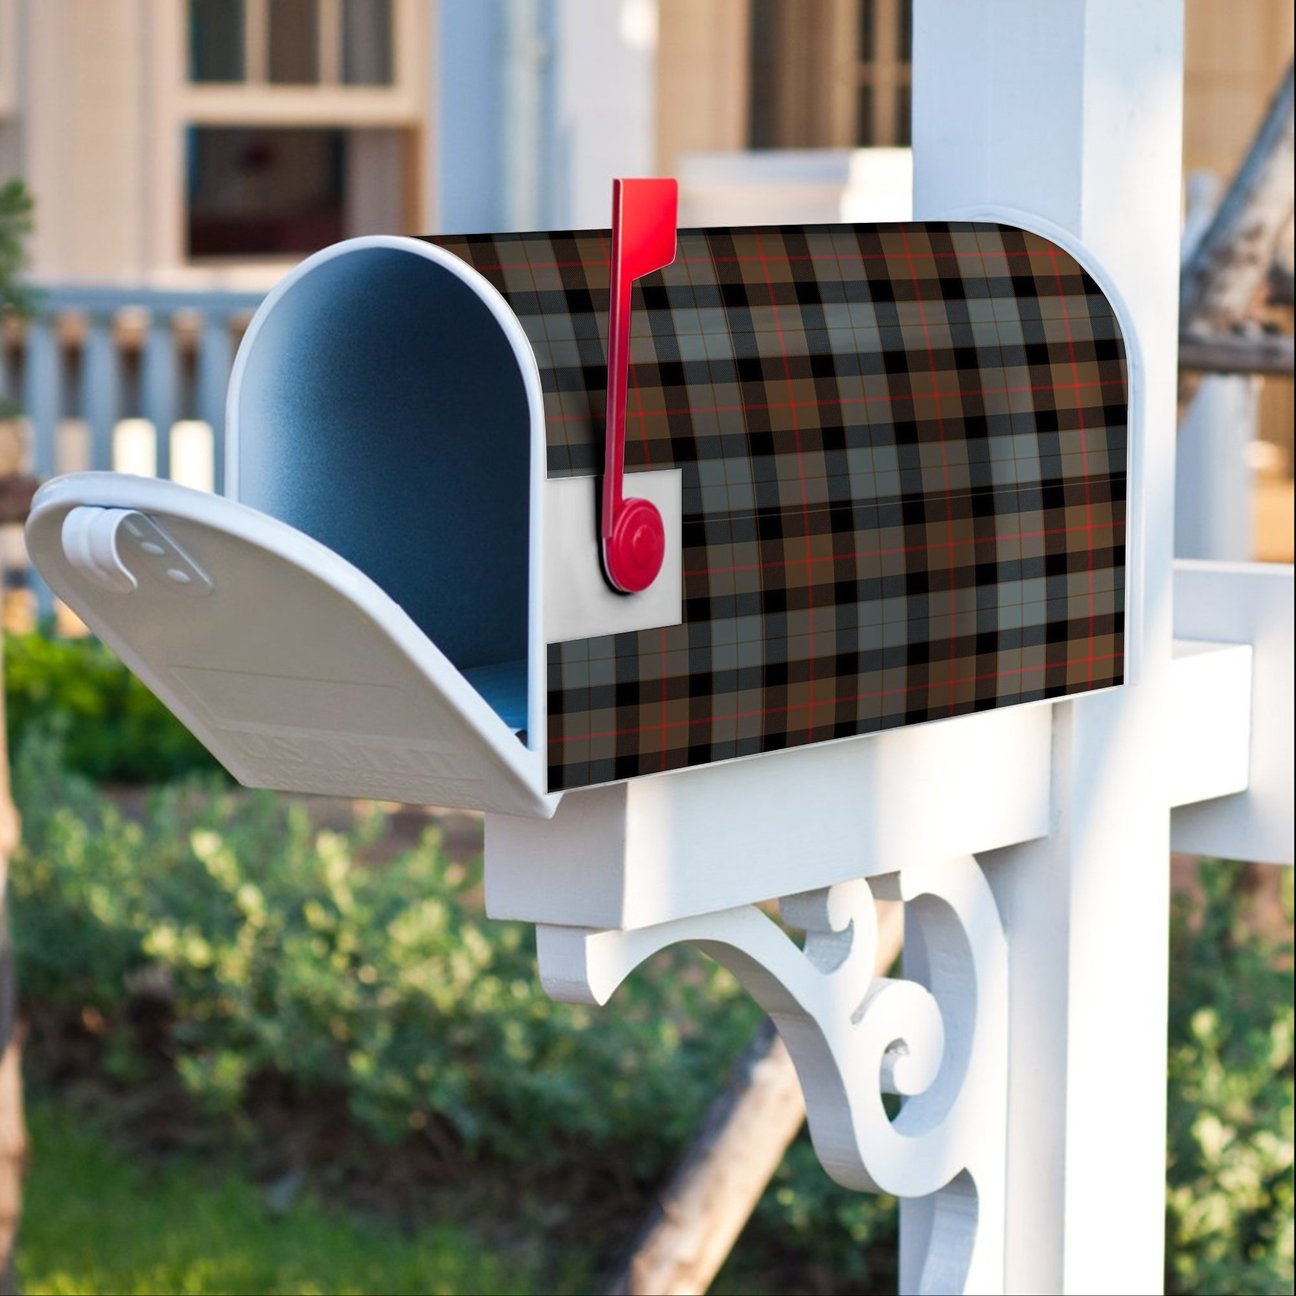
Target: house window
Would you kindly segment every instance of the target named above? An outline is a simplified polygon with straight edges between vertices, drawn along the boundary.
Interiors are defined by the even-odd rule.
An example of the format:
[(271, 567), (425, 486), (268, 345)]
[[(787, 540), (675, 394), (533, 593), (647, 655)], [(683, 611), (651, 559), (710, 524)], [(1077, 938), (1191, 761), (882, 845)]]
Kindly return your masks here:
[(170, 230), (174, 253), (184, 261), (291, 259), (343, 238), (372, 233), (406, 233), (419, 227), (421, 133), (426, 110), (419, 52), (426, 35), (426, 0), (189, 0), (173, 12), (170, 49), (182, 52), (173, 110), (176, 132), (160, 132), (166, 148), (182, 150), (183, 187)]
[(798, 148), (908, 145), (910, 136), (912, 0), (800, 0), (794, 5), (781, 0), (751, 0), (749, 142), (752, 148)]
[(246, 17), (244, 0), (189, 0), (189, 40), (190, 80), (197, 83), (235, 83), (245, 79), (245, 29)]
[(348, 85), (388, 85), (393, 80), (393, 18), (391, 0), (342, 0), (342, 82)]
[(303, 85), (318, 84), (321, 78), (320, 53), (320, 8), (318, 0), (271, 0), (268, 9), (268, 80), (273, 84), (290, 84)]
[(385, 129), (199, 127), (187, 131), (187, 253), (190, 260), (299, 256), (358, 233), (399, 232), (405, 223), (410, 198), (404, 162), (410, 145), (404, 131)]
[(910, 142), (912, 65), (912, 0), (860, 0), (857, 12), (858, 55), (854, 71), (858, 84), (855, 142), (864, 145), (907, 146)]
[(193, 128), (189, 132), (188, 253), (191, 258), (287, 255), (311, 251), (345, 236), (345, 132), (334, 129)]
[(189, 81), (196, 85), (232, 84), (286, 86), (391, 86), (394, 80), (394, 25), (393, 0), (188, 0)]

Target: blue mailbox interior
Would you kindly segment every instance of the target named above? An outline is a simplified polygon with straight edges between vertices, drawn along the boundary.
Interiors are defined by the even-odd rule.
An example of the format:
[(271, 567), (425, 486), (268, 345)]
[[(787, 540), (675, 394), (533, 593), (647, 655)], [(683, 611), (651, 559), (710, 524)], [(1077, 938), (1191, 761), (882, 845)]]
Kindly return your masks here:
[(528, 634), (529, 483), (532, 453), (530, 411), (520, 362), (498, 320), (471, 284), (417, 252), (382, 245), (345, 250), (309, 269), (267, 310), (248, 346), (238, 398), (237, 498), (317, 539), (365, 573), (395, 601), (515, 730), (525, 729)]

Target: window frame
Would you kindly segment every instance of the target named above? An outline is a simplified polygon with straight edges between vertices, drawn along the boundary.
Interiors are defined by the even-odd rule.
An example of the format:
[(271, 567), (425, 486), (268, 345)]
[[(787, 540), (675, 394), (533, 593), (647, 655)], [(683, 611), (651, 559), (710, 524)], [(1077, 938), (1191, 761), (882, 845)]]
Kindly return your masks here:
[[(267, 285), (301, 259), (295, 256), (191, 257), (187, 247), (186, 137), (190, 127), (389, 129), (400, 131), (408, 139), (405, 181), (408, 226), (420, 229), (426, 216), (424, 159), (429, 100), (434, 91), (426, 76), (431, 17), (424, 0), (392, 0), (392, 82), (384, 85), (355, 85), (323, 81), (313, 84), (276, 84), (264, 79), (222, 83), (191, 81), (188, 42), (188, 3), (149, 5), (157, 77), (154, 83), (153, 174), (161, 179), (150, 195), (150, 223), (157, 236), (153, 241), (157, 268), (170, 278), (210, 280), (213, 274), (255, 286)], [(245, 73), (268, 70), (268, 25), (260, 23), (260, 51), (245, 43)], [(247, 0), (245, 15), (248, 37), (256, 20), (268, 12), (266, 0)], [(342, 70), (341, 22), (332, 27), (337, 39), (330, 66)], [(321, 33), (326, 30), (324, 7), (341, 14), (341, 0), (321, 0)]]
[[(762, 88), (752, 78), (750, 95), (763, 92), (772, 96), (773, 139), (756, 147), (793, 148), (905, 147), (908, 141), (898, 109), (900, 91), (912, 85), (912, 61), (901, 58), (902, 8), (913, 0), (872, 0), (871, 59), (860, 58), (860, 24), (866, 17), (860, 0), (817, 0), (803, 6), (780, 4), (774, 12), (774, 46), (784, 53), (772, 83)], [(860, 140), (858, 102), (865, 86), (873, 89), (871, 139)], [(748, 137), (750, 141), (753, 117), (749, 98)]]
[(180, 99), (188, 123), (197, 125), (324, 126), (396, 126), (408, 123), (422, 108), (419, 59), (423, 21), (419, 0), (392, 0), (392, 82), (383, 85), (351, 84), (343, 82), (342, 0), (319, 0), (319, 82), (304, 84), (273, 83), (269, 79), (269, 0), (244, 0), (244, 79), (236, 82), (196, 82), (190, 79), (186, 41), (188, 4), (180, 5)]

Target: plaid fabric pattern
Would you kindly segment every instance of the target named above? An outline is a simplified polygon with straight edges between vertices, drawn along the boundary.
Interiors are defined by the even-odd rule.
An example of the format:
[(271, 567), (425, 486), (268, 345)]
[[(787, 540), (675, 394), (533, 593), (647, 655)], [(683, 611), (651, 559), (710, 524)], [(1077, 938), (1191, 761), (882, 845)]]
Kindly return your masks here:
[[(633, 302), (626, 469), (683, 469), (684, 619), (678, 626), (548, 646), (549, 787), (569, 789), (1114, 685), (1123, 672), (1127, 377), (1119, 323), (1099, 287), (1069, 255), (1035, 234), (991, 224), (909, 224), (682, 230), (675, 263), (637, 284)], [(610, 235), (598, 231), (437, 238), (500, 289), (533, 345), (544, 384), (549, 475), (586, 475), (602, 471)]]

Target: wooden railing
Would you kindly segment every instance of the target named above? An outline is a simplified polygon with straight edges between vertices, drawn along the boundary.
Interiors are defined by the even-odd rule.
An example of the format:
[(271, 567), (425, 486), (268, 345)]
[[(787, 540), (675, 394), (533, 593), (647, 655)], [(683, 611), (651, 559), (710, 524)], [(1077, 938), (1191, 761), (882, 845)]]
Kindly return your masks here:
[[(68, 285), (41, 289), (36, 315), (5, 335), (0, 353), (0, 394), (22, 409), (25, 429), (24, 467), (41, 480), (62, 472), (87, 469), (129, 471), (175, 479), (197, 487), (221, 491), (224, 485), (225, 394), (234, 351), (261, 294), (230, 292), (193, 292)], [(34, 581), (40, 615), (53, 610), (49, 592)]]

